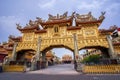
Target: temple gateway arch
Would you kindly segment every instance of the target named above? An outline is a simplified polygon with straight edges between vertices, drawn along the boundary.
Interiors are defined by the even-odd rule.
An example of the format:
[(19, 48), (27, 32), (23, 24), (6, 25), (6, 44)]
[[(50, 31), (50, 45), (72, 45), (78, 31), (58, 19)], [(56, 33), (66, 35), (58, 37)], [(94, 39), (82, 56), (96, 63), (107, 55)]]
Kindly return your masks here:
[(90, 11), (88, 14), (86, 14), (82, 15), (74, 12), (69, 16), (68, 17), (68, 12), (63, 13), (62, 15), (58, 14), (55, 16), (49, 14), (48, 20), (44, 21), (42, 18), (36, 17), (36, 20), (34, 21), (30, 20), (28, 24), (25, 25), (27, 26), (22, 26), (19, 24), (15, 24), (17, 25), (17, 29), (21, 32), (22, 36), (20, 37), (16, 37), (10, 36), (10, 39), (14, 41), (14, 46), (13, 51), (10, 55), (12, 61), (16, 61), (17, 53), (20, 51), (30, 50), (34, 50), (36, 52), (34, 56), (32, 58), (39, 62), (42, 55), (42, 61), (46, 62), (45, 61), (45, 52), (49, 50), (50, 48), (59, 47), (64, 47), (72, 51), (73, 51), (74, 57), (74, 61), (77, 61), (76, 57), (79, 53), (78, 54), (79, 50), (86, 48), (90, 48), (94, 47), (96, 48), (103, 47), (108, 49), (109, 54), (110, 58), (115, 58), (114, 50), (112, 44), (110, 36), (110, 34), (116, 29), (114, 28), (107, 30), (102, 29), (98, 29), (102, 23), (105, 18), (104, 16), (105, 12), (101, 12), (101, 15), (97, 18), (94, 17)]

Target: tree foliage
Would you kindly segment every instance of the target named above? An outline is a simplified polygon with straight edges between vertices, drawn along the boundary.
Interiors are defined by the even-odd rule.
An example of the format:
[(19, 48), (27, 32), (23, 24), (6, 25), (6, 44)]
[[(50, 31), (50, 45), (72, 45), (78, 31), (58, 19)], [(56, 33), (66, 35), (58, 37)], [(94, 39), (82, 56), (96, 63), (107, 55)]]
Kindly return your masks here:
[(91, 55), (89, 56), (84, 58), (82, 62), (85, 63), (99, 63), (100, 55)]

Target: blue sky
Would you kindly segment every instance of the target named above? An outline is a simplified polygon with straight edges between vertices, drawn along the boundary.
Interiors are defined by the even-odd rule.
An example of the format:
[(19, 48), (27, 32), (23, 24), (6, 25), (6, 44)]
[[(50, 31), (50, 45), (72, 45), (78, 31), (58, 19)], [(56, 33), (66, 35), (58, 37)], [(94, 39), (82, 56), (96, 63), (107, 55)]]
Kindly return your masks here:
[[(77, 11), (75, 12), (81, 14), (88, 13), (90, 10), (94, 16), (98, 18), (101, 13), (101, 11), (106, 11), (105, 17), (106, 17), (101, 26), (99, 27), (102, 28), (106, 28), (104, 29), (111, 27), (109, 26), (115, 25), (120, 26), (120, 0), (0, 0), (0, 42), (7, 41), (10, 34), (13, 35), (20, 36), (20, 32), (16, 29), (16, 23), (20, 23), (23, 27), (30, 19), (34, 21), (37, 16), (42, 18), (46, 20), (47, 20), (48, 16), (49, 13), (53, 15), (56, 15), (57, 13), (62, 14), (67, 11), (68, 11), (69, 16), (72, 12)], [(70, 53), (70, 51), (68, 51), (64, 50), (67, 51), (62, 53)]]

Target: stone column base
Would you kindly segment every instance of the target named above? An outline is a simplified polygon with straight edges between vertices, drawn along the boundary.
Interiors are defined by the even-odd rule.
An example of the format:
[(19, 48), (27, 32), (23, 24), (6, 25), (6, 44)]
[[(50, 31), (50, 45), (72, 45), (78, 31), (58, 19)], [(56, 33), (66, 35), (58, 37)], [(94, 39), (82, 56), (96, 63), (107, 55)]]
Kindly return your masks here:
[(36, 67), (37, 70), (41, 69), (41, 64), (40, 63), (42, 62), (38, 61), (37, 60)]
[(42, 61), (41, 64), (41, 69), (47, 68), (46, 67), (46, 61)]
[(80, 62), (76, 62), (76, 71), (81, 72), (82, 72), (82, 66)]

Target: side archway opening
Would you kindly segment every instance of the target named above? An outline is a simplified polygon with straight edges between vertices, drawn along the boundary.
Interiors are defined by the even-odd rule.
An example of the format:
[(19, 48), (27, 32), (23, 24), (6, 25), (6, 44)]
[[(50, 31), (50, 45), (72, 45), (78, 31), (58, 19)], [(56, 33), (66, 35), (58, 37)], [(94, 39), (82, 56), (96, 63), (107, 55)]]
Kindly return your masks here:
[(16, 60), (19, 64), (19, 62), (25, 63), (29, 68), (30, 66), (32, 57), (36, 54), (36, 51), (32, 49), (23, 49), (21, 50), (20, 50), (16, 52)]
[[(81, 48), (79, 52), (82, 57), (82, 63), (83, 61), (86, 65), (86, 63), (91, 64), (108, 64), (110, 59), (110, 57), (109, 53), (108, 48), (101, 46), (87, 46), (82, 48)], [(81, 52), (81, 50), (82, 50), (82, 51)]]

